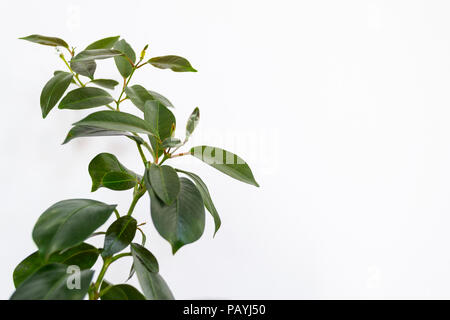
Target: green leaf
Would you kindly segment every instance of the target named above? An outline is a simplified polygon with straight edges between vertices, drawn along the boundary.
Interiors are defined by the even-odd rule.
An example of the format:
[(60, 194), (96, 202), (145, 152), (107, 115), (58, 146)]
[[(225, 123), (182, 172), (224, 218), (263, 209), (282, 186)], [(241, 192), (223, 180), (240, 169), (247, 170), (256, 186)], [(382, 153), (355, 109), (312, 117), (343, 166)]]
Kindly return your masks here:
[(128, 59), (126, 58), (127, 57), (134, 63), (135, 63), (136, 57), (135, 53), (131, 46), (123, 39), (121, 40), (116, 42), (113, 48), (121, 52), (126, 56), (116, 57), (114, 59), (117, 67), (119, 71), (124, 78), (126, 78), (132, 73), (133, 69), (133, 67)]
[(175, 117), (171, 111), (161, 103), (159, 101), (151, 100), (147, 100), (144, 106), (144, 117), (147, 122), (152, 128), (152, 130), (156, 133), (155, 136), (149, 136), (149, 140), (154, 151), (154, 153), (158, 155), (159, 158), (163, 153), (162, 140), (172, 136), (172, 132), (175, 127), (176, 123)]
[(86, 269), (90, 269), (95, 263), (99, 255), (99, 250), (93, 246), (86, 243), (82, 243), (78, 245), (69, 249), (54, 253), (51, 255), (48, 261), (51, 263), (61, 263), (67, 265), (76, 265), (82, 270)]
[(137, 221), (130, 216), (123, 216), (115, 221), (111, 226), (107, 229), (105, 237), (104, 246), (102, 253), (102, 257), (106, 258), (111, 256), (127, 247), (132, 241), (136, 233), (137, 225)]
[(100, 153), (94, 158), (90, 162), (88, 171), (92, 179), (92, 187), (91, 191), (93, 192), (97, 190), (101, 187), (105, 187), (114, 190), (126, 190), (134, 188), (140, 178), (137, 174), (123, 166), (113, 154), (107, 153)]
[(89, 82), (92, 83), (101, 87), (102, 87), (113, 90), (119, 83), (117, 81), (110, 79), (96, 79)]
[(149, 94), (154, 98), (152, 99), (160, 102), (165, 106), (169, 108), (174, 108), (173, 104), (164, 96), (159, 93), (155, 92), (156, 91), (147, 90)]
[(63, 264), (53, 263), (42, 267), (20, 284), (10, 299), (13, 300), (82, 300), (88, 291), (90, 283), (95, 272), (91, 270), (84, 270), (80, 272), (80, 289), (70, 289), (69, 284), (75, 284), (73, 278), (75, 276), (68, 272), (68, 266)]
[(214, 235), (216, 234), (219, 229), (221, 225), (221, 220), (212, 200), (208, 189), (206, 185), (201, 178), (197, 175), (191, 172), (185, 171), (178, 169), (175, 171), (180, 172), (185, 174), (191, 178), (194, 182), (202, 197), (204, 205), (211, 214), (214, 220), (215, 226), (215, 230)]
[(167, 107), (173, 107), (172, 103), (166, 98), (160, 94), (152, 91), (147, 90), (140, 85), (133, 85), (133, 86), (125, 88), (125, 92), (127, 96), (132, 102), (132, 103), (142, 111), (144, 111), (144, 106), (146, 101), (150, 100), (154, 100), (158, 101)]
[(200, 113), (199, 114), (199, 109), (197, 106), (191, 114), (187, 122), (186, 129), (186, 142), (188, 139), (195, 129), (199, 121)]
[(48, 260), (51, 254), (58, 251), (75, 246), (81, 243), (91, 235), (95, 230), (106, 222), (116, 207), (116, 205), (108, 205), (98, 201), (86, 199), (71, 199), (58, 202), (46, 210), (39, 218), (33, 230), (33, 240), (37, 245), (44, 260)]
[(179, 146), (182, 144), (180, 139), (176, 138), (169, 137), (169, 138), (164, 139), (164, 140), (161, 145), (161, 146), (163, 149), (167, 148), (171, 148)]
[(204, 146), (199, 146), (191, 148), (190, 153), (195, 157), (199, 159), (225, 174), (233, 178), (246, 183), (259, 187), (259, 184), (256, 182), (251, 170), (246, 162), (241, 158), (234, 154), (230, 152), (216, 147)]
[(160, 102), (153, 100), (147, 100), (144, 106), (144, 115), (145, 121), (149, 124), (156, 136), (161, 140), (171, 137), (173, 128), (176, 124), (176, 119), (172, 112)]
[(144, 295), (137, 290), (137, 289), (132, 286), (127, 284), (111, 285), (106, 281), (102, 281), (101, 292), (104, 292), (100, 298), (102, 300), (146, 300)]
[(102, 89), (93, 87), (81, 87), (68, 92), (66, 96), (62, 99), (58, 107), (60, 109), (71, 109), (76, 110), (92, 108), (106, 105), (114, 101), (113, 97), (106, 91)]
[(43, 45), (52, 46), (61, 46), (66, 48), (69, 49), (69, 47), (67, 43), (63, 40), (59, 38), (55, 37), (51, 37), (39, 35), (38, 34), (34, 34), (32, 35), (20, 38), (19, 39), (25, 40)]
[(133, 140), (140, 144), (144, 143), (144, 140), (141, 138), (125, 132), (105, 129), (91, 126), (75, 126), (69, 131), (63, 143), (64, 145), (74, 139), (82, 137), (110, 136), (124, 136)]
[(153, 190), (156, 194), (165, 204), (170, 205), (177, 197), (180, 191), (180, 183), (179, 178), (176, 172), (172, 167), (166, 165), (160, 166), (152, 163), (149, 170), (146, 171), (147, 178), (151, 185)]
[[(60, 70), (55, 70), (57, 71), (54, 71), (53, 75), (55, 76), (62, 73), (66, 73), (65, 72)], [(71, 82), (72, 84), (76, 84), (75, 79), (74, 81), (73, 76)]]
[(85, 50), (102, 49), (109, 49), (113, 47), (120, 37), (121, 36), (112, 36), (114, 37), (109, 37), (98, 40), (94, 42), (87, 46)]
[(159, 271), (159, 266), (157, 260), (152, 253), (143, 246), (139, 244), (133, 242), (130, 246), (133, 259), (137, 259), (144, 268), (149, 272), (154, 273), (158, 273)]
[(182, 57), (174, 55), (166, 55), (168, 56), (163, 56), (151, 58), (148, 62), (152, 65), (157, 68), (164, 69), (171, 69), (172, 71), (179, 72), (198, 72), (191, 65), (188, 60)]
[[(83, 243), (70, 249), (55, 253), (50, 256), (49, 261), (51, 263), (59, 263), (67, 265), (77, 265), (81, 270), (90, 269), (95, 263), (98, 257), (99, 253), (98, 249), (86, 243)], [(13, 278), (15, 287), (18, 287), (20, 284), (37, 270), (46, 263), (41, 259), (38, 250), (23, 260), (15, 269), (13, 273)]]
[(101, 111), (93, 113), (89, 115), (85, 118), (73, 124), (79, 126), (91, 126), (109, 130), (143, 133), (144, 134), (152, 135), (156, 134), (156, 133), (151, 125), (145, 121), (129, 113), (113, 111)]
[(81, 52), (71, 59), (71, 62), (76, 62), (87, 61), (104, 59), (121, 56), (123, 55), (123, 53), (117, 50), (109, 49), (94, 49), (92, 50), (85, 50)]
[(126, 173), (120, 172), (109, 172), (105, 174), (105, 175), (102, 179), (102, 186), (109, 189), (119, 191), (128, 190), (134, 187), (137, 183), (138, 182), (136, 177)]
[(74, 72), (79, 74), (90, 78), (91, 80), (92, 78), (93, 80), (97, 65), (95, 61), (93, 60), (77, 61), (73, 61), (73, 59), (70, 63), (70, 67)]
[(131, 247), (133, 258), (133, 264), (140, 284), (145, 296), (149, 300), (173, 300), (174, 298), (169, 288), (163, 278), (158, 273), (159, 268), (156, 259), (147, 249), (137, 244), (133, 243)]
[[(155, 227), (162, 237), (168, 241), (171, 245), (173, 254), (184, 245), (191, 243), (199, 239), (203, 233), (205, 224), (205, 215), (203, 201), (202, 197), (196, 186), (188, 178), (180, 178), (180, 191), (176, 200), (169, 206), (165, 204), (157, 197), (152, 189), (148, 188), (151, 200), (151, 215)], [(150, 186), (150, 182), (146, 178), (146, 184)]]
[(55, 75), (47, 82), (42, 91), (40, 98), (40, 102), (42, 113), (44, 119), (62, 97), (69, 86), (74, 76), (70, 73), (62, 72)]

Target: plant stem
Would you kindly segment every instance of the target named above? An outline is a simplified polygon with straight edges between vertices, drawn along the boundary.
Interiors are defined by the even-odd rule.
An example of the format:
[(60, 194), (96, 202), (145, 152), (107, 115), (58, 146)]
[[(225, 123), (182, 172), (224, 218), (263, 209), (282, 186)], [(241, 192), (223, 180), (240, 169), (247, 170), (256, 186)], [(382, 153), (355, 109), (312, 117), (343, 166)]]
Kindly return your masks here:
[(143, 152), (141, 145), (137, 142), (136, 143), (137, 147), (139, 151), (141, 158), (144, 164), (144, 166), (146, 165), (147, 161), (147, 160), (144, 153)]
[(131, 256), (131, 253), (122, 253), (110, 258), (105, 259), (105, 260), (102, 267), (98, 277), (95, 283), (93, 288), (94, 292), (92, 296), (93, 299), (91, 299), (91, 293), (90, 295), (90, 299), (92, 300), (96, 300), (100, 297), (99, 290), (100, 287), (107, 270), (112, 263), (121, 258), (127, 256)]
[(141, 197), (143, 196), (146, 190), (145, 188), (140, 189), (142, 190), (137, 190), (137, 192), (135, 192), (132, 202), (128, 211), (127, 216), (131, 216), (134, 210), (136, 205)]
[(62, 54), (60, 54), (60, 57), (64, 62), (67, 67), (74, 76), (77, 81), (78, 81), (78, 85), (82, 87), (85, 87), (85, 84), (82, 83), (79, 78), (78, 74), (74, 72), (65, 58), (66, 57)]

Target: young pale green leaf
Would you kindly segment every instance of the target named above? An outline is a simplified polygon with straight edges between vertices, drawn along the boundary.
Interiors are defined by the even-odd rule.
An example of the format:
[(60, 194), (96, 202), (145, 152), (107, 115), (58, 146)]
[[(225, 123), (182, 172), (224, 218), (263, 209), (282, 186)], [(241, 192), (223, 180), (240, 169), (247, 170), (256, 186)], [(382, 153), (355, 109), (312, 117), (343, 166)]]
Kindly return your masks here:
[(178, 176), (176, 172), (172, 167), (166, 165), (160, 166), (152, 163), (149, 170), (146, 171), (147, 178), (153, 190), (156, 194), (165, 204), (170, 205), (177, 197), (180, 191), (180, 181)]
[(125, 92), (127, 96), (132, 102), (132, 103), (142, 111), (144, 111), (144, 106), (146, 101), (150, 100), (154, 100), (158, 101), (167, 107), (173, 107), (172, 103), (166, 98), (160, 94), (146, 89), (140, 85), (133, 85), (125, 88)]
[(81, 87), (68, 92), (66, 96), (60, 101), (58, 108), (61, 109), (71, 109), (76, 110), (92, 108), (103, 106), (110, 103), (114, 101), (113, 97), (106, 91), (102, 89), (93, 87)]
[(109, 130), (143, 133), (144, 134), (153, 135), (157, 134), (153, 127), (147, 122), (129, 113), (112, 111), (106, 110), (108, 111), (101, 111), (93, 113), (89, 115), (85, 118), (74, 124), (74, 125), (79, 126), (91, 126)]
[(181, 139), (175, 138), (170, 137), (165, 139), (164, 140), (161, 145), (161, 146), (163, 149), (168, 148), (178, 147), (178, 146), (182, 145)]
[[(114, 58), (116, 66), (123, 77), (126, 78), (132, 73), (133, 69), (133, 67), (129, 60), (133, 61), (133, 65), (135, 63), (136, 57), (135, 53), (131, 46), (123, 39), (121, 40), (116, 42), (114, 46), (114, 49), (119, 51), (123, 53), (125, 55), (123, 56)], [(128, 61), (127, 56), (129, 59)]]
[(109, 205), (98, 201), (86, 199), (71, 199), (58, 202), (46, 210), (39, 218), (33, 230), (33, 241), (37, 244), (40, 253), (44, 260), (48, 260), (51, 254), (58, 251), (73, 247), (81, 243), (91, 235), (95, 230), (106, 222), (116, 207), (116, 205)]
[(106, 129), (90, 126), (75, 126), (69, 131), (63, 143), (64, 145), (74, 139), (82, 137), (87, 137), (110, 136), (124, 136), (135, 141), (140, 144), (144, 144), (144, 140), (141, 138), (125, 132)]
[(68, 284), (74, 284), (70, 277), (74, 277), (67, 265), (55, 263), (51, 264), (45, 265), (38, 270), (19, 285), (11, 297), (10, 300), (82, 300), (88, 291), (90, 283), (94, 273), (92, 270), (82, 270), (79, 275), (80, 287), (76, 289), (70, 288)]
[(74, 76), (70, 73), (62, 72), (55, 75), (47, 82), (42, 91), (40, 98), (40, 102), (42, 113), (44, 119), (62, 97), (69, 86)]
[(135, 288), (132, 286), (127, 284), (111, 285), (106, 280), (102, 282), (101, 290), (102, 294), (100, 298), (102, 300), (146, 300), (145, 296)]
[(129, 216), (123, 216), (115, 221), (111, 226), (107, 229), (105, 237), (104, 246), (102, 253), (102, 257), (106, 258), (111, 256), (116, 253), (126, 248), (132, 241), (136, 233), (137, 225), (137, 221), (133, 217)]
[(246, 183), (259, 187), (259, 185), (256, 181), (253, 175), (251, 170), (248, 165), (243, 159), (232, 153), (228, 151), (219, 148), (207, 146), (199, 146), (191, 148), (190, 153), (195, 157), (199, 159), (225, 174), (233, 178)]
[(139, 244), (133, 242), (130, 246), (132, 255), (134, 259), (138, 260), (144, 268), (148, 270), (148, 272), (154, 273), (158, 273), (159, 271), (159, 266), (157, 260), (152, 253), (143, 246)]
[[(152, 188), (148, 189), (151, 200), (151, 215), (155, 227), (162, 237), (171, 243), (173, 255), (184, 245), (194, 242), (200, 238), (203, 233), (205, 225), (205, 215), (203, 201), (202, 197), (196, 186), (188, 178), (180, 178), (180, 190), (177, 198), (170, 206), (166, 204), (158, 198)], [(146, 175), (146, 184), (151, 185)]]
[(113, 90), (119, 83), (115, 80), (109, 79), (96, 79), (89, 82), (96, 85), (97, 85), (101, 87)]
[(156, 259), (150, 251), (136, 243), (131, 243), (131, 250), (133, 258), (133, 265), (137, 275), (140, 284), (145, 296), (149, 300), (173, 300), (174, 297), (164, 279), (158, 274), (159, 267)]
[(109, 37), (98, 40), (94, 42), (87, 46), (85, 50), (104, 49), (111, 49), (118, 40), (121, 37), (119, 36), (112, 36), (114, 37)]
[(117, 50), (109, 49), (94, 49), (92, 50), (85, 50), (81, 52), (71, 59), (71, 62), (77, 62), (88, 61), (106, 59), (114, 57), (123, 56), (123, 53)]
[(215, 226), (215, 230), (214, 235), (216, 234), (219, 229), (221, 225), (221, 220), (212, 200), (208, 189), (206, 185), (201, 178), (197, 175), (191, 172), (185, 171), (178, 169), (175, 171), (180, 172), (185, 174), (191, 178), (194, 182), (201, 195), (203, 199), (204, 204), (207, 209), (211, 214), (214, 220)]
[(91, 80), (92, 78), (93, 80), (97, 65), (95, 61), (93, 60), (87, 60), (83, 61), (71, 61), (70, 64), (71, 69), (76, 73), (90, 78)]
[(168, 56), (163, 56), (151, 58), (148, 62), (152, 65), (157, 68), (164, 69), (170, 69), (176, 72), (197, 72), (197, 70), (193, 68), (188, 60), (182, 57), (174, 55), (166, 55)]
[(25, 40), (43, 45), (52, 46), (61, 46), (65, 48), (69, 49), (69, 45), (62, 39), (55, 37), (51, 37), (35, 34), (32, 35), (20, 38), (19, 39)]
[[(98, 257), (99, 253), (98, 249), (86, 243), (83, 243), (77, 246), (61, 252), (57, 252), (51, 255), (48, 262), (51, 263), (59, 263), (67, 265), (77, 265), (81, 270), (89, 269), (94, 265)], [(13, 273), (14, 286), (17, 287), (26, 279), (46, 263), (41, 259), (38, 250), (23, 260), (15, 269)]]
[(140, 178), (137, 174), (123, 166), (113, 154), (107, 153), (100, 153), (94, 158), (90, 162), (88, 170), (92, 180), (92, 187), (91, 191), (93, 192), (97, 190), (101, 187), (105, 187), (114, 190), (127, 190), (135, 187)]
[(186, 129), (186, 140), (188, 140), (191, 134), (192, 134), (196, 127), (199, 121), (200, 116), (199, 109), (197, 106), (191, 114), (187, 122)]

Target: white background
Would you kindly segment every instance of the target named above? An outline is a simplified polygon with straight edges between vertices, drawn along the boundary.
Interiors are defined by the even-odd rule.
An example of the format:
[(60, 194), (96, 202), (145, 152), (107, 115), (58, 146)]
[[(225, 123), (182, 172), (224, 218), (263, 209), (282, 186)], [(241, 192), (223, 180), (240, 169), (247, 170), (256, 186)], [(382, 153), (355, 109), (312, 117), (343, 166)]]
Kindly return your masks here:
[[(121, 212), (126, 210), (132, 194), (102, 190), (91, 194), (87, 164), (99, 152), (114, 152), (129, 169), (142, 170), (134, 144), (121, 137), (82, 139), (60, 146), (71, 124), (89, 113), (54, 109), (45, 121), (40, 117), (39, 92), (55, 70), (64, 68), (54, 49), (16, 39), (34, 33), (58, 36), (81, 49), (93, 41), (108, 36), (121, 35), (139, 51), (149, 42), (149, 56), (176, 54), (187, 57), (199, 73), (179, 73), (147, 67), (140, 69), (133, 81), (168, 96), (175, 105), (180, 137), (187, 117), (196, 105), (201, 109), (201, 119), (191, 145), (210, 144), (234, 151), (248, 162), (262, 188), (242, 184), (193, 159), (180, 159), (173, 164), (200, 174), (207, 183), (224, 224), (213, 240), (213, 225), (209, 215), (204, 237), (172, 256), (168, 243), (161, 239), (150, 222), (148, 199), (140, 201), (135, 215), (149, 234), (149, 247), (160, 260), (161, 272), (177, 298), (271, 298), (450, 298), (450, 26), (448, 1), (101, 1), (14, 1), (0, 1), (1, 50), (0, 185), (1, 208), (0, 298), (7, 299), (13, 291), (12, 272), (15, 266), (36, 248), (31, 238), (32, 227), (41, 213), (52, 204), (63, 199), (85, 197), (118, 204)], [(106, 279), (118, 283), (125, 281), (131, 260), (126, 258), (112, 267)], [(100, 61), (97, 76), (118, 78), (113, 61)]]

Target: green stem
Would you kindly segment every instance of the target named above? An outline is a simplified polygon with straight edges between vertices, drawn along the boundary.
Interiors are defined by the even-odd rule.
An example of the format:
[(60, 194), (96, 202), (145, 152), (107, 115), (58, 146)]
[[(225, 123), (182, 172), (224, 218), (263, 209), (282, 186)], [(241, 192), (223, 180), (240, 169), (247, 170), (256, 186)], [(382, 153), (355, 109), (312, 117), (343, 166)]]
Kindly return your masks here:
[(135, 208), (135, 207), (139, 200), (144, 194), (146, 190), (144, 188), (142, 189), (137, 191), (134, 195), (132, 202), (128, 211), (127, 216), (131, 216)]
[(136, 142), (137, 147), (139, 151), (141, 158), (145, 166), (147, 162), (147, 160), (144, 153), (143, 152), (142, 148), (140, 144), (141, 143)]
[(78, 85), (82, 87), (85, 87), (85, 84), (82, 83), (79, 78), (78, 74), (74, 72), (65, 58), (66, 57), (62, 54), (60, 54), (60, 57), (64, 62), (67, 67), (74, 76), (77, 81), (78, 81)]

